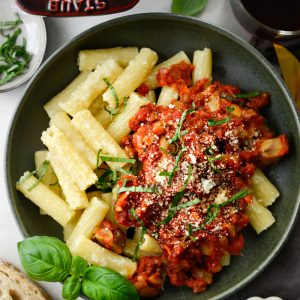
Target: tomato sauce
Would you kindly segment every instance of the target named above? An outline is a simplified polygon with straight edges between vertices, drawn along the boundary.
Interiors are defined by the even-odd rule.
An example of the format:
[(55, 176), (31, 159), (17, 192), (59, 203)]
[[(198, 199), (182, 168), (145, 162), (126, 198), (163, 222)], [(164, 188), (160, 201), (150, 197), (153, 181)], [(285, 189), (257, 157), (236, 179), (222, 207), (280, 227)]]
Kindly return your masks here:
[[(207, 87), (208, 80), (204, 79), (192, 85), (191, 74), (194, 66), (183, 62), (168, 69), (161, 69), (156, 77), (160, 86), (171, 86), (179, 92), (181, 98), (166, 107), (149, 104), (141, 108), (134, 118), (130, 120), (131, 134), (121, 142), (129, 156), (137, 158), (142, 165), (139, 175), (124, 175), (118, 183), (119, 187), (130, 186), (153, 189), (149, 192), (121, 192), (115, 204), (115, 217), (119, 224), (126, 227), (139, 227), (139, 221), (131, 214), (130, 209), (134, 208), (137, 216), (147, 229), (147, 233), (156, 238), (162, 250), (162, 263), (171, 283), (176, 286), (186, 285), (196, 293), (204, 291), (213, 280), (213, 275), (222, 269), (222, 258), (226, 255), (240, 255), (244, 245), (243, 237), (241, 231), (249, 222), (244, 208), (252, 201), (252, 196), (248, 188), (248, 179), (253, 175), (256, 165), (266, 165), (261, 147), (265, 141), (278, 140), (267, 126), (259, 111), (270, 101), (267, 92), (251, 98), (239, 98), (240, 90), (233, 86), (225, 85), (215, 82)], [(271, 154), (273, 160), (288, 152), (287, 140), (281, 138), (279, 142), (279, 150)]]

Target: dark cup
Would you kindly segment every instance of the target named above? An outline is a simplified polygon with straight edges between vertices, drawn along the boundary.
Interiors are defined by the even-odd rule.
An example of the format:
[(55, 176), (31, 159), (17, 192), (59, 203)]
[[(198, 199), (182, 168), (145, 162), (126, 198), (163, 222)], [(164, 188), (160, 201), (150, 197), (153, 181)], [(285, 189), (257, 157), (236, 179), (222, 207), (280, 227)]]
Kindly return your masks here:
[(249, 12), (241, 0), (230, 0), (231, 6), (234, 14), (237, 19), (240, 23), (247, 31), (256, 36), (265, 40), (273, 42), (277, 42), (287, 46), (300, 45), (300, 29), (288, 31), (286, 30), (281, 30), (273, 28), (264, 24)]

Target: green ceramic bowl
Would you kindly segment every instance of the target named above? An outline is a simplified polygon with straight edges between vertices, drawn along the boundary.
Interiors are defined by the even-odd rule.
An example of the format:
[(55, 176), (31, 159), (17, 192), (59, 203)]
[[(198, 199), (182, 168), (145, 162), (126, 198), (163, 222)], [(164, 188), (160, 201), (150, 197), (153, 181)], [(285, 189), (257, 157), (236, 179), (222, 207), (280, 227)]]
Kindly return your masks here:
[(119, 18), (96, 26), (81, 34), (56, 52), (47, 60), (27, 87), (12, 123), (7, 143), (6, 160), (6, 176), (11, 205), (23, 236), (44, 235), (62, 237), (62, 230), (50, 217), (40, 215), (38, 208), (16, 191), (15, 184), (24, 171), (34, 169), (33, 153), (37, 150), (43, 148), (40, 138), (42, 130), (47, 128), (49, 120), (43, 108), (45, 103), (68, 84), (78, 73), (76, 59), (79, 50), (120, 46), (128, 46), (149, 47), (157, 51), (161, 60), (167, 58), (183, 49), (191, 58), (193, 50), (209, 47), (213, 50), (213, 78), (223, 83), (237, 85), (245, 91), (269, 91), (272, 95), (272, 104), (263, 112), (276, 133), (287, 133), (290, 143), (290, 154), (270, 169), (268, 175), (279, 189), (282, 195), (271, 208), (278, 221), (269, 229), (258, 237), (250, 227), (245, 232), (245, 248), (241, 257), (234, 257), (229, 267), (224, 268), (215, 278), (215, 283), (204, 293), (195, 296), (189, 289), (171, 287), (167, 285), (165, 291), (158, 299), (202, 299), (221, 299), (235, 292), (256, 276), (272, 259), (276, 255), (287, 238), (295, 219), (299, 204), (300, 152), (300, 138), (299, 119), (291, 98), (282, 81), (275, 73), (269, 63), (252, 47), (237, 37), (219, 28), (199, 21), (195, 19), (166, 14), (144, 14)]

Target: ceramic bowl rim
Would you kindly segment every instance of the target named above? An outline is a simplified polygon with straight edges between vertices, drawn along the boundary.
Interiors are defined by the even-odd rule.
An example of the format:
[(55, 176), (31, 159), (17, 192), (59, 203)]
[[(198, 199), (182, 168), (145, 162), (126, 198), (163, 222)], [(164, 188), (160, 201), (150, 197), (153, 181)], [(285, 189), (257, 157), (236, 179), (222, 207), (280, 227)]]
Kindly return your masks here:
[[(265, 57), (243, 39), (223, 28), (212, 24), (201, 21), (194, 17), (188, 17), (167, 13), (143, 13), (115, 18), (92, 27), (84, 31), (56, 50), (44, 63), (27, 85), (11, 122), (9, 131), (6, 142), (5, 161), (4, 166), (6, 189), (8, 195), (9, 203), (18, 227), (23, 237), (29, 236), (25, 227), (17, 212), (16, 205), (12, 191), (14, 184), (10, 180), (10, 149), (12, 137), (18, 118), (25, 103), (26, 98), (31, 91), (31, 84), (39, 78), (57, 56), (63, 51), (75, 43), (83, 39), (86, 34), (91, 34), (95, 31), (116, 25), (120, 25), (129, 22), (158, 19), (161, 20), (168, 20), (191, 23), (203, 28), (214, 31), (232, 40), (260, 61), (273, 78), (284, 94), (287, 103), (290, 107), (292, 112), (292, 117), (297, 121), (297, 132), (299, 140), (300, 138), (300, 118), (295, 104), (283, 81), (275, 71), (272, 66)], [(273, 260), (287, 240), (291, 232), (296, 219), (300, 204), (300, 188), (299, 186), (297, 200), (294, 211), (291, 217), (285, 232), (276, 246), (270, 254), (258, 268), (245, 277), (238, 283), (211, 299), (218, 300), (231, 295), (239, 290), (259, 275), (266, 266)]]

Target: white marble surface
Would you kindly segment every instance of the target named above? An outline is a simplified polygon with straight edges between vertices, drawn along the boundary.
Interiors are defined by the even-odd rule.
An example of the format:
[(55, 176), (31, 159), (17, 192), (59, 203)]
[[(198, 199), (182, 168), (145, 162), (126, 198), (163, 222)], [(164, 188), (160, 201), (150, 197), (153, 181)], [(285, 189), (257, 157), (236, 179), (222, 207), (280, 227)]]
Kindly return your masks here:
[[(20, 266), (20, 263), (17, 252), (17, 243), (22, 237), (15, 222), (9, 206), (9, 201), (5, 186), (4, 169), (5, 162), (6, 140), (12, 118), (21, 98), (26, 85), (24, 85), (12, 91), (0, 94), (0, 190), (0, 258), (13, 262), (16, 266)], [(146, 12), (169, 12), (171, 3), (171, 0), (142, 0), (132, 9), (126, 12), (105, 16), (99, 16), (76, 18), (44, 18), (47, 30), (48, 41), (45, 58), (49, 57), (52, 53), (79, 33), (95, 25), (113, 18), (131, 14), (136, 14)], [(250, 36), (237, 22), (234, 18), (229, 4), (229, 0), (209, 0), (208, 4), (203, 12), (197, 16), (201, 20), (218, 25), (235, 33), (244, 39), (249, 40)], [(49, 294), (55, 299), (61, 299), (61, 285), (58, 283), (42, 283)]]

